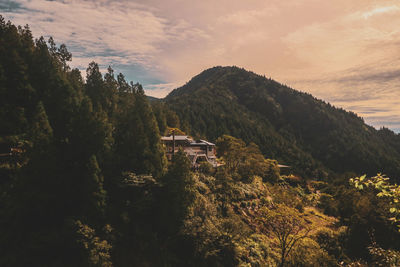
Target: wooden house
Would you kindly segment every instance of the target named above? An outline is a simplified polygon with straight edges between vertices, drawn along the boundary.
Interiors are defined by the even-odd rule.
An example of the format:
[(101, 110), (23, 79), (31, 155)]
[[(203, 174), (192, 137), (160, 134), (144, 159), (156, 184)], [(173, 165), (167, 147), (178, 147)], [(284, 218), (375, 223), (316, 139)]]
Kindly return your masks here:
[(194, 169), (200, 166), (201, 162), (205, 161), (210, 163), (214, 167), (218, 166), (216, 159), (216, 153), (215, 144), (212, 143), (205, 140), (194, 140), (190, 137), (186, 135), (173, 135), (169, 136), (165, 136), (161, 138), (162, 142), (165, 146), (168, 160), (172, 160), (173, 154), (181, 150), (187, 155)]

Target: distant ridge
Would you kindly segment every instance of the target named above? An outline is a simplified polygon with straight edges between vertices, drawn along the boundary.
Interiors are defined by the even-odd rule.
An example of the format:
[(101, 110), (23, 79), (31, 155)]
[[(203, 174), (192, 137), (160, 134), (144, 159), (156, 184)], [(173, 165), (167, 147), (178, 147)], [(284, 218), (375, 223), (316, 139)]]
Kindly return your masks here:
[(146, 95), (147, 99), (151, 102), (155, 101), (159, 101), (162, 99), (151, 96)]
[[(307, 176), (324, 176), (328, 173), (337, 173), (354, 172), (358, 174), (367, 173), (373, 175), (379, 171), (400, 179), (400, 136), (387, 129), (377, 130), (364, 123), (363, 119), (355, 114), (333, 106), (308, 94), (292, 89), (273, 80), (238, 67), (224, 67), (218, 66), (206, 70), (194, 77), (185, 85), (172, 91), (165, 99), (169, 107), (176, 112), (182, 121), (190, 125), (192, 134), (214, 140), (223, 134), (228, 134), (241, 138), (247, 142), (255, 142), (267, 157), (275, 158), (285, 164), (293, 166), (297, 172)], [(325, 171), (314, 171), (317, 169)]]

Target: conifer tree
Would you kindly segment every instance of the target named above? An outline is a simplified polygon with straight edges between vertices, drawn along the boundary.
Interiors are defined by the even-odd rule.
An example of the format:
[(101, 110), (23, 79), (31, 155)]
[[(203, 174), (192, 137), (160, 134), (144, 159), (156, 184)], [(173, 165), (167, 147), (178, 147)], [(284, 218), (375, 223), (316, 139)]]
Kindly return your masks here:
[(53, 131), (49, 123), (47, 115), (42, 102), (39, 102), (37, 106), (34, 114), (32, 119), (31, 134), (31, 140), (35, 143), (49, 142), (53, 135)]
[(194, 204), (196, 190), (193, 175), (190, 170), (190, 163), (186, 155), (181, 150), (174, 155), (172, 164), (169, 168), (168, 172), (163, 179), (165, 193), (164, 202), (163, 200), (165, 221), (168, 222), (167, 227), (168, 227), (167, 231), (177, 231), (183, 222), (188, 213), (189, 209)]

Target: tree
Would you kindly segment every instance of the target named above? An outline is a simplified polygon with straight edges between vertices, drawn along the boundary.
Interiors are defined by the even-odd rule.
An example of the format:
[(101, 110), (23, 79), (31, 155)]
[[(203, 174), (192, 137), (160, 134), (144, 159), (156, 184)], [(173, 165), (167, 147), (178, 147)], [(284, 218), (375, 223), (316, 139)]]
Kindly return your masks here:
[(274, 208), (270, 209), (263, 207), (258, 214), (257, 222), (263, 233), (274, 235), (278, 239), (279, 245), (281, 251), (280, 256), (280, 262), (279, 266), (284, 267), (288, 257), (293, 249), (295, 248), (299, 241), (307, 237), (310, 231), (305, 220), (301, 216), (299, 212), (295, 209), (282, 204), (277, 204)]
[(394, 215), (388, 219), (393, 222), (398, 224), (399, 230), (400, 233), (400, 186), (396, 184), (391, 184), (389, 178), (379, 173), (375, 177), (368, 178), (364, 175), (359, 177), (352, 178), (349, 180), (350, 184), (360, 190), (363, 190), (367, 188), (373, 188), (377, 193), (376, 195), (379, 197), (386, 198), (389, 202), (389, 212)]
[(126, 94), (121, 101), (116, 120), (115, 141), (115, 151), (117, 164), (119, 171), (131, 171), (140, 174), (151, 174), (155, 177), (159, 178), (164, 174), (167, 162), (164, 153), (156, 120), (146, 97), (138, 85), (138, 89), (130, 88), (135, 93), (122, 93)]
[(228, 135), (224, 135), (217, 139), (217, 151), (218, 155), (225, 163), (225, 167), (229, 174), (238, 173), (242, 180), (249, 181), (256, 175), (261, 177), (265, 180), (272, 181), (276, 181), (279, 177), (279, 169), (277, 165), (277, 161), (265, 159), (256, 143), (250, 143), (247, 147), (243, 140)]
[(99, 69), (99, 65), (95, 62), (91, 62), (86, 70), (87, 74), (86, 81), (86, 92), (91, 99), (93, 104), (94, 111), (102, 110), (106, 111), (110, 115), (113, 105), (113, 95), (114, 93), (112, 88), (109, 87), (103, 79), (102, 75)]
[(244, 151), (246, 144), (241, 140), (237, 138), (228, 135), (224, 135), (217, 139), (216, 143), (218, 156), (222, 158), (226, 165), (226, 169), (230, 172), (236, 172), (240, 164), (244, 159), (245, 155)]
[[(95, 156), (93, 154), (89, 159), (85, 167), (86, 167), (82, 172), (82, 179), (80, 187), (83, 188), (80, 190), (82, 193), (82, 206), (85, 207), (84, 213), (88, 215), (92, 218), (98, 219), (102, 214), (103, 216), (106, 203), (106, 193), (103, 187), (104, 178), (103, 177)], [(84, 191), (82, 189), (86, 189)]]
[(31, 140), (37, 145), (44, 142), (46, 143), (49, 142), (53, 135), (53, 131), (49, 123), (47, 115), (42, 102), (39, 102), (33, 115), (32, 121), (32, 125), (30, 130), (31, 134)]
[(166, 132), (166, 136), (169, 136), (173, 134), (178, 135), (185, 135), (185, 132), (184, 132), (178, 128), (173, 128), (167, 127)]
[(61, 44), (57, 51), (57, 55), (62, 64), (63, 69), (64, 71), (69, 70), (69, 66), (68, 66), (67, 62), (72, 60), (72, 54), (68, 51), (66, 46), (65, 44)]
[(186, 155), (181, 150), (174, 155), (172, 163), (167, 173), (163, 179), (165, 193), (164, 202), (166, 214), (165, 215), (170, 224), (169, 225), (169, 230), (174, 232), (179, 229), (188, 213), (189, 208), (193, 205), (195, 198), (195, 182), (192, 174), (190, 170), (190, 163)]
[[(111, 259), (111, 252), (112, 246), (108, 240), (102, 240), (98, 235), (97, 237), (96, 232), (94, 229), (78, 220), (74, 222), (74, 226), (76, 233), (77, 237), (77, 242), (81, 247), (82, 250), (86, 252), (86, 260), (85, 265), (92, 266), (112, 267), (113, 265)], [(110, 225), (106, 225), (105, 230), (111, 232), (112, 229)]]

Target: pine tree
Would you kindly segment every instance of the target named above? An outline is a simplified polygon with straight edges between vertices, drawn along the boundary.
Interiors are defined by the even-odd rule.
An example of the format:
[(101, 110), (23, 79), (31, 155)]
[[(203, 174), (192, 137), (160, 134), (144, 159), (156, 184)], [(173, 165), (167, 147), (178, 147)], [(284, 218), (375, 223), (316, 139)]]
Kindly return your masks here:
[(33, 144), (47, 143), (50, 141), (53, 135), (53, 131), (49, 123), (47, 115), (42, 102), (39, 102), (37, 106), (34, 114), (32, 119), (31, 134), (30, 132), (31, 138), (31, 140), (35, 143)]
[(164, 221), (166, 224), (167, 229), (170, 233), (174, 233), (174, 231), (178, 231), (188, 213), (189, 209), (194, 203), (196, 191), (194, 178), (190, 170), (190, 163), (186, 155), (181, 151), (180, 151), (174, 155), (172, 164), (169, 168), (168, 172), (163, 179), (165, 193), (163, 201)]

